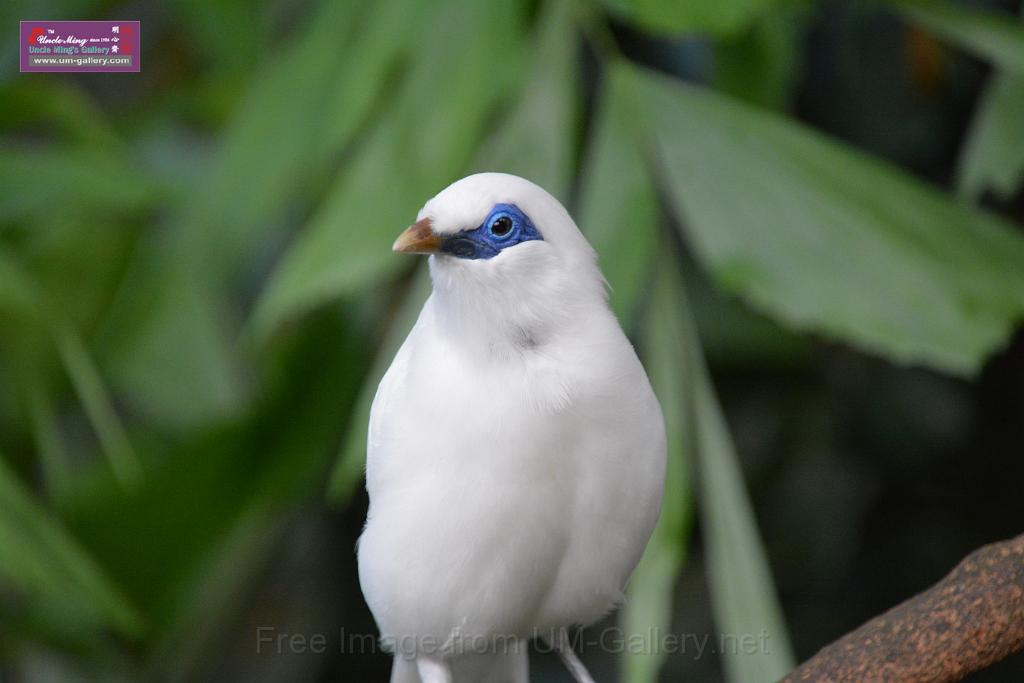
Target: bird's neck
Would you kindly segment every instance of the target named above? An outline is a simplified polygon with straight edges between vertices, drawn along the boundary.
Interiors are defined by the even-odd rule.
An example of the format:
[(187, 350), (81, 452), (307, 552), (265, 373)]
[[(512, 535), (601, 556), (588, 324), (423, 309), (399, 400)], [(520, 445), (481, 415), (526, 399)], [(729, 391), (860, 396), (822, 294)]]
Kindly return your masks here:
[(495, 356), (513, 355), (541, 348), (557, 337), (568, 334), (590, 315), (607, 307), (603, 292), (561, 275), (520, 280), (514, 283), (482, 281), (461, 271), (454, 274), (432, 269), (433, 293), (431, 300), (432, 311), (438, 331), (448, 337), (452, 344), (465, 347), (466, 352)]

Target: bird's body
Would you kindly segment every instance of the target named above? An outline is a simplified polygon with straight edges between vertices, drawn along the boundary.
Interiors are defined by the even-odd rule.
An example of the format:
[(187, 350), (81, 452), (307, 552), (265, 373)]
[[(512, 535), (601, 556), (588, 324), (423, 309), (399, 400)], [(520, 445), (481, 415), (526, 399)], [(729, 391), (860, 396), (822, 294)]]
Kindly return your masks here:
[(456, 183), (423, 208), (434, 235), (456, 235), (481, 225), (497, 205), (514, 207), (539, 233), (483, 258), (440, 254), (430, 258), (434, 292), (381, 383), (371, 412), (367, 472), (370, 507), (359, 549), (360, 580), (385, 642), (397, 651), (392, 681), (419, 682), (432, 662), (451, 669), (455, 682), (519, 683), (526, 680), (524, 640), (599, 619), (621, 600), (623, 587), (641, 555), (658, 516), (664, 479), (665, 437), (660, 409), (639, 360), (610, 310), (592, 252), (560, 204), (539, 188), (514, 176), (483, 174)]

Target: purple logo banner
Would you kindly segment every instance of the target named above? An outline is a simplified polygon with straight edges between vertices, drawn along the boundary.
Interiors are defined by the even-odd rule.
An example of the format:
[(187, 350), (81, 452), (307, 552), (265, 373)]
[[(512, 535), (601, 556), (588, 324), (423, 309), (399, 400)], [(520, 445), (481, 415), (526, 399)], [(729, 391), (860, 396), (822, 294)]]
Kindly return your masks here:
[(140, 50), (141, 26), (139, 21), (20, 21), (20, 72), (139, 72), (141, 68)]

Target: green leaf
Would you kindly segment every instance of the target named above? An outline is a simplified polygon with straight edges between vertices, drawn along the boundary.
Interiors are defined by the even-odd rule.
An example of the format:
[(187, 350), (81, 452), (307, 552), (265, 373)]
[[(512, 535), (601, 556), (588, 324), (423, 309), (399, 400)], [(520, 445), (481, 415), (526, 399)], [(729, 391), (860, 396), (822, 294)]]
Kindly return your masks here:
[(567, 201), (572, 178), (576, 124), (579, 116), (578, 41), (573, 20), (571, 3), (566, 0), (549, 0), (537, 23), (532, 43), (530, 73), (515, 108), (484, 146), (475, 165), (478, 171), (497, 171), (520, 175), (543, 187), (563, 202)]
[(333, 88), (333, 97), (327, 102), (324, 131), (318, 145), (321, 154), (327, 159), (350, 142), (378, 100), (386, 94), (390, 73), (413, 48), (419, 35), (418, 29), (432, 3), (427, 0), (384, 0), (373, 4), (373, 11), (355, 37)]
[(48, 215), (32, 220), (27, 239), (17, 243), (17, 257), (41, 290), (46, 292), (52, 305), (60, 309), (64, 317), (79, 329), (92, 330), (103, 320), (112, 294), (123, 281), (125, 267), (137, 242), (141, 227), (136, 220), (125, 220), (124, 216), (79, 214), (63, 216)]
[(29, 596), (28, 609), (60, 606), (66, 615), (76, 615), (86, 626), (94, 621), (99, 627), (110, 627), (127, 636), (139, 636), (143, 630), (143, 622), (137, 611), (108, 579), (94, 561), (53, 517), (40, 507), (0, 457), (0, 558), (0, 581)]
[(948, 2), (925, 0), (889, 0), (912, 20), (929, 28), (941, 36), (986, 59), (1012, 72), (1024, 73), (1024, 27), (1011, 16), (966, 9)]
[(328, 497), (336, 504), (346, 503), (362, 479), (366, 457), (367, 433), (371, 406), (380, 382), (402, 344), (415, 324), (424, 303), (432, 290), (428, 271), (425, 264), (419, 267), (381, 341), (369, 372), (364, 381), (346, 430), (344, 441), (330, 478)]
[(985, 89), (966, 140), (958, 166), (957, 188), (961, 195), (976, 202), (984, 190), (989, 189), (1002, 200), (1008, 201), (1024, 181), (1024, 75), (1004, 73), (993, 76)]
[[(284, 216), (329, 169), (334, 156), (350, 141), (386, 84), (379, 76), (408, 48), (408, 32), (381, 28), (395, 12), (396, 0), (372, 4), (326, 1), (280, 53), (272, 55), (252, 82), (224, 136), (225, 140), (209, 175), (197, 183), (195, 197), (183, 205), (164, 235), (142, 252), (111, 314), (105, 336), (105, 359), (119, 385), (147, 418), (173, 427), (186, 427), (238, 414), (249, 394), (243, 356), (234, 343), (241, 322), (224, 313), (238, 308), (226, 298), (242, 272), (267, 245), (269, 231), (282, 229)], [(418, 3), (400, 3), (414, 16)]]
[[(42, 80), (21, 78), (0, 87), (0, 99), (6, 103), (0, 111), (0, 128), (9, 131), (36, 133), (42, 132), (59, 134), (60, 138), (96, 150), (108, 150), (127, 151), (126, 145), (104, 114), (95, 98), (78, 82), (61, 79), (50, 79)], [(62, 191), (75, 189), (54, 184)]]
[(19, 149), (6, 140), (0, 147), (0, 187), (6, 188), (0, 195), (0, 224), (33, 219), (44, 214), (126, 212), (144, 208), (156, 198), (157, 192), (144, 173), (110, 154), (93, 151), (45, 148)]
[(610, 303), (620, 320), (628, 325), (634, 307), (648, 281), (647, 277), (658, 239), (657, 220), (657, 199), (646, 166), (642, 136), (636, 132), (641, 129), (643, 109), (637, 106), (635, 86), (620, 69), (612, 69), (604, 86), (593, 135), (583, 173), (580, 212), (580, 226), (600, 256), (601, 269), (610, 286)]
[[(60, 358), (103, 447), (103, 451), (120, 482), (126, 486), (135, 486), (141, 477), (141, 468), (111, 401), (109, 393), (90, 353), (79, 333), (31, 276), (14, 261), (0, 251), (0, 289), (5, 293), (0, 296), (0, 305), (23, 315), (47, 334), (55, 345)], [(39, 444), (47, 447), (48, 455), (53, 455), (52, 444), (49, 440)], [(40, 408), (40, 404), (29, 407), (33, 412)]]
[(206, 647), (217, 639), (219, 629), (232, 628), (230, 617), (238, 612), (260, 571), (271, 557), (286, 525), (286, 519), (277, 511), (264, 506), (252, 505), (243, 510), (189, 577), (181, 587), (175, 612), (161, 634), (149, 658), (149, 677), (168, 681), (196, 680), (195, 669)]
[[(237, 106), (237, 111), (224, 133), (224, 141), (211, 168), (210, 177), (198, 185), (195, 200), (185, 204), (177, 221), (191, 246), (187, 255), (203, 255), (208, 264), (223, 269), (236, 255), (237, 247), (277, 220), (296, 192), (316, 169), (310, 162), (326, 120), (323, 113), (329, 90), (349, 45), (359, 3), (324, 3), (305, 24), (299, 28), (283, 52), (266, 61)], [(340, 50), (338, 59), (325, 59), (324, 55)], [(201, 249), (217, 249), (216, 255), (202, 254)]]
[[(722, 640), (720, 651), (729, 682), (736, 683), (771, 683), (780, 679), (794, 667), (795, 661), (784, 619), (735, 450), (706, 369), (699, 372), (693, 389), (696, 418), (700, 480), (700, 506), (713, 614)], [(687, 341), (697, 343), (692, 334)]]
[(137, 486), (142, 476), (141, 466), (113, 406), (110, 396), (85, 344), (75, 331), (67, 325), (59, 324), (52, 327), (59, 355), (90, 421), (94, 427), (115, 474), (121, 483), (130, 487)]
[(725, 293), (706, 278), (695, 263), (685, 262), (682, 266), (684, 283), (692, 306), (692, 315), (700, 334), (708, 364), (723, 371), (748, 370), (759, 372), (774, 369), (794, 370), (810, 361), (815, 355), (814, 339), (784, 327), (755, 311), (736, 298)]
[(677, 343), (687, 355), (689, 399), (692, 405), (700, 488), (698, 497), (713, 615), (717, 626), (718, 647), (729, 683), (771, 683), (782, 678), (796, 664), (787, 630), (736, 452), (706, 365), (681, 279), (670, 281), (671, 291), (667, 298), (680, 309), (679, 337)]
[(39, 294), (35, 285), (26, 275), (17, 262), (12, 259), (6, 252), (6, 250), (0, 249), (0, 309), (12, 312), (34, 316), (38, 314), (37, 307)]
[[(224, 143), (209, 178), (199, 186), (195, 202), (189, 202), (178, 222), (192, 244), (190, 254), (230, 275), (252, 252), (257, 238), (278, 224), (286, 210), (328, 169), (330, 160), (352, 139), (357, 123), (361, 122), (385, 86), (381, 75), (407, 49), (410, 30), (399, 27), (414, 24), (420, 1), (385, 0), (379, 3), (324, 2), (282, 55), (269, 59), (238, 106), (238, 111), (225, 133)], [(399, 8), (410, 14), (401, 22), (393, 21)]]
[(717, 89), (753, 104), (783, 111), (791, 101), (799, 71), (805, 23), (801, 8), (785, 7), (761, 16), (743, 32), (716, 41), (714, 49), (714, 84)]
[(977, 107), (957, 168), (957, 189), (961, 195), (972, 201), (977, 201), (984, 190), (989, 189), (1002, 200), (1008, 201), (1024, 180), (1024, 125), (1024, 74), (1007, 70), (991, 77)]
[(903, 363), (925, 364), (956, 375), (975, 373), (987, 355), (1001, 344), (1024, 314), (1024, 240), (1000, 220), (956, 203), (901, 171), (792, 122), (699, 88), (658, 76), (638, 73), (670, 200), (693, 249), (721, 286), (744, 297), (749, 303), (796, 329), (818, 331)]
[[(667, 259), (662, 259), (645, 326), (645, 365), (659, 399), (665, 419), (668, 453), (665, 493), (660, 519), (640, 563), (632, 575), (620, 621), (625, 637), (671, 632), (674, 587), (687, 554), (689, 533), (693, 518), (693, 497), (689, 471), (694, 447), (692, 412), (687, 391), (692, 385), (689, 351), (684, 346), (687, 341), (687, 322), (677, 297), (680, 290), (678, 268)], [(641, 653), (626, 653), (622, 659), (623, 679), (626, 683), (655, 683), (667, 654), (658, 648), (649, 648)]]
[(101, 560), (144, 613), (152, 627), (149, 653), (158, 672), (170, 670), (188, 680), (196, 658), (234, 614), (239, 598), (263, 564), (282, 524), (322, 490), (339, 429), (352, 411), (365, 364), (363, 344), (338, 316), (322, 315), (272, 349), (279, 364), (270, 394), (244, 421), (195, 434), (177, 444), (155, 434), (145, 450), (152, 455), (152, 467), (140, 489), (124, 493), (108, 478), (91, 480), (92, 488), (79, 487), (68, 506), (79, 537)]
[(372, 134), (338, 178), (327, 199), (286, 254), (265, 288), (254, 314), (252, 326), (257, 339), (265, 338), (283, 323), (327, 302), (358, 290), (389, 275), (404, 261), (390, 251), (390, 245), (401, 230), (415, 219), (416, 212), (431, 192), (421, 176), (403, 162), (403, 142), (408, 136), (396, 112), (392, 112)]
[(99, 334), (97, 343), (101, 364), (119, 394), (126, 398), (140, 417), (166, 428), (182, 429), (197, 426), (240, 413), (247, 391), (243, 370), (243, 357), (231, 342), (235, 322), (215, 288), (188, 258), (169, 248), (161, 257), (155, 251), (138, 261), (128, 281), (120, 289), (114, 307)]
[(614, 14), (624, 20), (635, 24), (645, 30), (663, 34), (673, 34), (695, 32), (704, 32), (721, 35), (733, 34), (743, 29), (760, 14), (775, 4), (777, 0), (730, 0), (683, 2), (672, 0), (603, 0), (603, 4)]
[(26, 388), (29, 418), (35, 447), (42, 467), (46, 489), (51, 499), (59, 502), (65, 496), (71, 485), (71, 474), (67, 451), (60, 436), (49, 387), (43, 386), (43, 382), (28, 380)]
[(455, 180), (465, 170), (494, 105), (507, 91), (517, 73), (522, 46), (520, 42), (521, 7), (512, 3), (478, 3), (467, 0), (449, 0), (437, 6), (422, 34), (433, 37), (420, 42), (396, 101), (338, 179), (322, 207), (279, 265), (257, 308), (253, 322), (257, 337), (267, 334), (284, 321), (325, 302), (352, 293), (388, 275), (404, 261), (389, 251), (394, 237), (413, 220), (419, 207), (446, 183)]
[(214, 3), (203, 0), (183, 0), (168, 8), (182, 25), (178, 33), (191, 43), (188, 47), (197, 52), (201, 57), (200, 61), (235, 73), (243, 71), (250, 64), (254, 53), (258, 54), (269, 41), (268, 30), (261, 18), (266, 15), (265, 8), (250, 0), (220, 0)]

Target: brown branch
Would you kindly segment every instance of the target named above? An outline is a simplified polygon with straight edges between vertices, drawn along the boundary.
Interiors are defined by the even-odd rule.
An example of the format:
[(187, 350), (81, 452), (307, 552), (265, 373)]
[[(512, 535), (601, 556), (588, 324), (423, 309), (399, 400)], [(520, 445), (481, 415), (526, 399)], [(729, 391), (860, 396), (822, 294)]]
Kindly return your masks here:
[(823, 649), (788, 675), (781, 683), (813, 682), (818, 683), (952, 683), (1024, 649), (1024, 534), (1013, 539), (983, 547), (967, 557), (949, 574), (936, 585), (873, 619)]

